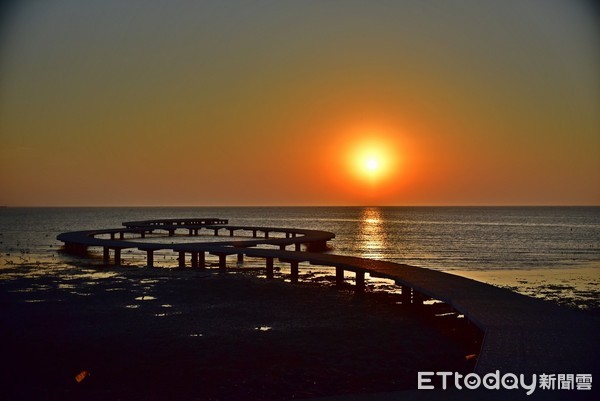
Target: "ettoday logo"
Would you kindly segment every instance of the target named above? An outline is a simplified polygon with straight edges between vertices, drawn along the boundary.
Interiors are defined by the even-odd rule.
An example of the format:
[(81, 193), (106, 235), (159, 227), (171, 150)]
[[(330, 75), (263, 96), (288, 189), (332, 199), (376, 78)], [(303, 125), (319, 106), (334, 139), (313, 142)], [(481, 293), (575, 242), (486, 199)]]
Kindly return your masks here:
[[(501, 374), (499, 370), (495, 370), (497, 371), (481, 376), (475, 373), (471, 373), (464, 375), (457, 372), (418, 372), (418, 384), (417, 388), (420, 390), (429, 390), (440, 388), (444, 390), (448, 388), (449, 383), (452, 383), (456, 389), (460, 390), (464, 389), (473, 390), (483, 387), (490, 390), (517, 390), (521, 389), (525, 391), (527, 395), (531, 395), (538, 388), (545, 390), (591, 390), (592, 380), (592, 374), (541, 374), (539, 375), (533, 374), (527, 378), (524, 374), (518, 374), (511, 373)], [(441, 386), (435, 385), (441, 381)]]

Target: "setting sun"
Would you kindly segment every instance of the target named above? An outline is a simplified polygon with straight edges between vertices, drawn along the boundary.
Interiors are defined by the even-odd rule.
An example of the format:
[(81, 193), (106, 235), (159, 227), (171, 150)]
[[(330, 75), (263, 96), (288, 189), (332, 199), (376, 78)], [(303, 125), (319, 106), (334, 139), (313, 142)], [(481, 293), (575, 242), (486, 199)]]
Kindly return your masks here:
[(389, 140), (371, 138), (369, 139), (356, 141), (349, 154), (348, 164), (350, 168), (358, 178), (365, 179), (373, 183), (382, 181), (383, 179), (391, 177), (395, 172), (397, 157), (395, 148)]

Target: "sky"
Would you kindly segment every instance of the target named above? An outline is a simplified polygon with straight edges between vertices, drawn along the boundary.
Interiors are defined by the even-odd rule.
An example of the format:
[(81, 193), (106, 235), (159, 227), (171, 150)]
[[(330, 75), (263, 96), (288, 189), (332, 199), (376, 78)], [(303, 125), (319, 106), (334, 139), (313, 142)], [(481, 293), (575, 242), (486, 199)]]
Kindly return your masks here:
[(599, 14), (592, 2), (551, 0), (361, 1), (238, 1), (81, 0), (25, 1), (3, 6), (0, 34), (0, 206), (139, 206), (354, 205), (600, 205), (600, 50)]

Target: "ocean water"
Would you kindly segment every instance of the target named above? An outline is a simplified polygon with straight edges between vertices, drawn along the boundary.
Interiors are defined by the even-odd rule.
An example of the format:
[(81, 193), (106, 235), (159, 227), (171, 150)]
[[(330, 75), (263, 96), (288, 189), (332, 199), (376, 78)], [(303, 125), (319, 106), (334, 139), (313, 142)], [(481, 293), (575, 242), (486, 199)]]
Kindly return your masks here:
[[(55, 239), (60, 232), (88, 229), (120, 227), (122, 221), (161, 218), (190, 217), (217, 217), (229, 219), (230, 224), (279, 227), (293, 227), (333, 231), (336, 235), (330, 252), (346, 255), (385, 260), (466, 275), (471, 272), (480, 279), (501, 271), (513, 272), (511, 285), (520, 292), (534, 294), (540, 290), (531, 280), (518, 275), (525, 271), (543, 272), (547, 276), (554, 270), (569, 271), (584, 267), (593, 268), (578, 279), (580, 283), (588, 284), (584, 292), (588, 300), (597, 300), (600, 271), (600, 207), (201, 207), (193, 208), (0, 208), (0, 268), (32, 265), (60, 270), (61, 266), (93, 264), (99, 261), (82, 259), (60, 253), (61, 243)], [(133, 251), (128, 251), (130, 263), (143, 265), (144, 260)], [(573, 295), (573, 286), (563, 280), (565, 284), (557, 296)], [(174, 258), (164, 255), (162, 264), (175, 266)], [(182, 236), (173, 240), (190, 241), (188, 237)], [(195, 242), (204, 238), (192, 238)]]

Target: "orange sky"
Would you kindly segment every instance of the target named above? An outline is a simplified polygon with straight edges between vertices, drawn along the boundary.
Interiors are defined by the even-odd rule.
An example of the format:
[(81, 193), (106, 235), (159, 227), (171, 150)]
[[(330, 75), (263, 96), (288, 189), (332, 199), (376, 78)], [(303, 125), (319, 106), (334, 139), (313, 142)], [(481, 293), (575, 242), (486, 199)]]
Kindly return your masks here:
[[(600, 205), (600, 101), (598, 23), (588, 3), (551, 1), (542, 3), (458, 1), (454, 2), (390, 2), (376, 1), (320, 2), (205, 2), (172, 7), (156, 0), (140, 5), (115, 0), (103, 2), (41, 2), (12, 7), (3, 25), (0, 66), (0, 206), (134, 205)], [(373, 142), (386, 151), (379, 175), (361, 175), (350, 160)]]

